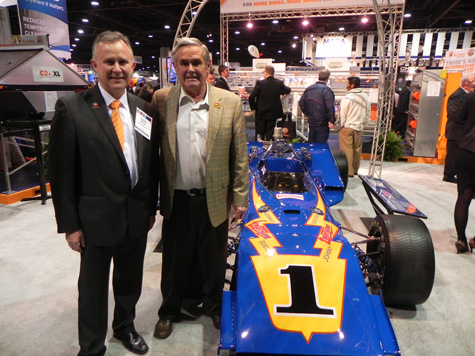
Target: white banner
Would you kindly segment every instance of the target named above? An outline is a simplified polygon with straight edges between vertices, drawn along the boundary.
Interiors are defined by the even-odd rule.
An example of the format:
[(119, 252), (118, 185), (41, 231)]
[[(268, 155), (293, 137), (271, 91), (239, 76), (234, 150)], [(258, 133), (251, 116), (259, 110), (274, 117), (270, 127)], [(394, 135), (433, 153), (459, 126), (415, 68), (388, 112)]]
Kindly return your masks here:
[(322, 38), (317, 37), (316, 56), (314, 56), (318, 59), (333, 58), (351, 58), (352, 42), (353, 36), (340, 36), (336, 37), (331, 36)]
[[(344, 8), (354, 6), (373, 6), (373, 0), (263, 0), (221, 0), (221, 14), (234, 13), (248, 13), (264, 11), (282, 11), (289, 10), (291, 11), (305, 9), (309, 10), (320, 9), (325, 9)], [(391, 5), (404, 4), (405, 0), (391, 0)], [(389, 0), (378, 0), (378, 3), (384, 6), (388, 4)]]
[(475, 48), (471, 48), (467, 49), (464, 49), (449, 51), (446, 52), (445, 58), (444, 69), (450, 72), (466, 72), (464, 71), (471, 72), (475, 72)]

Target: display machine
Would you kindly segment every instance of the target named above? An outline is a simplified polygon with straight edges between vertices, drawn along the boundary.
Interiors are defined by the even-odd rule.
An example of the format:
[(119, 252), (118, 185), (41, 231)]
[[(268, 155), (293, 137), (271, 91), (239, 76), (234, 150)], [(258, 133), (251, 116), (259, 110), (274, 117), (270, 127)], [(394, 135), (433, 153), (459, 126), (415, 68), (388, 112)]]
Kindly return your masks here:
[(436, 148), (439, 136), (439, 128), (442, 105), (444, 97), (445, 80), (444, 71), (440, 70), (426, 70), (422, 72), (415, 74), (412, 81), (408, 118), (408, 124), (405, 139), (411, 149), (414, 156), (421, 157), (436, 157)]

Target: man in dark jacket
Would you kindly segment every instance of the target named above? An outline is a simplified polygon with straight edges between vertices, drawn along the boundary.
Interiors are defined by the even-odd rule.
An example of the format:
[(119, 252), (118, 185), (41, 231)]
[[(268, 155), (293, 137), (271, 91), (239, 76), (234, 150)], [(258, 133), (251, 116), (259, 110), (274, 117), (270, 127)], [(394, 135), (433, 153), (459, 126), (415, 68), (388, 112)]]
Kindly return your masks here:
[(412, 81), (407, 80), (404, 87), (399, 94), (398, 104), (395, 111), (395, 116), (394, 118), (395, 122), (393, 126), (393, 130), (404, 138), (406, 132), (408, 120), (408, 116), (409, 106), (411, 95), (411, 89)]
[(464, 129), (466, 121), (466, 118), (460, 116), (460, 111), (468, 92), (474, 91), (475, 87), (475, 74), (463, 75), (460, 82), (460, 87), (453, 93), (450, 96), (447, 103), (447, 121), (445, 131), (445, 135), (447, 139), (447, 154), (445, 159), (445, 163), (443, 177), (443, 181), (457, 183), (455, 165), (455, 158), (458, 150), (457, 141), (462, 137), (465, 132)]
[(249, 98), (249, 102), (251, 109), (256, 111), (256, 132), (263, 140), (271, 140), (273, 137), (273, 132), (278, 118), (283, 118), (283, 111), (281, 99), (281, 96), (291, 93), (291, 88), (287, 87), (282, 80), (274, 78), (274, 73), (275, 71), (273, 66), (266, 66), (264, 72), (264, 79), (258, 81), (252, 91)]
[(216, 81), (214, 86), (225, 90), (231, 91), (231, 89), (229, 85), (228, 79), (230, 72), (228, 67), (224, 65), (219, 65), (218, 70), (220, 76)]
[(308, 142), (317, 143), (325, 143), (328, 141), (329, 131), (332, 128), (335, 121), (335, 96), (332, 90), (327, 85), (331, 73), (325, 69), (319, 72), (319, 78), (318, 82), (308, 87), (303, 94), (299, 102), (299, 106), (303, 113), (308, 117), (309, 129)]

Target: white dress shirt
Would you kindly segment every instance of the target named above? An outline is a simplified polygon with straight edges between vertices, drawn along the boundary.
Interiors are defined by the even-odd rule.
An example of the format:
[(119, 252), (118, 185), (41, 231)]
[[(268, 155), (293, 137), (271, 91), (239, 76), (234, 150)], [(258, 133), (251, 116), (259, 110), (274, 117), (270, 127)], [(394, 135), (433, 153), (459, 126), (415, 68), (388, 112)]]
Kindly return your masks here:
[(208, 97), (209, 87), (203, 100), (197, 103), (190, 97), (186, 94), (182, 87), (179, 102), (179, 107), (176, 130), (177, 142), (177, 159), (175, 188), (181, 190), (185, 190), (197, 188), (205, 188), (206, 184), (206, 163), (209, 114), (209, 106)]
[[(124, 148), (123, 152), (129, 169), (131, 181), (131, 189), (135, 186), (138, 180), (138, 174), (137, 153), (134, 126), (134, 121), (129, 109), (127, 97), (127, 92), (124, 90), (122, 97), (118, 99), (121, 103), (119, 110), (119, 114), (122, 120), (124, 129)], [(108, 109), (109, 116), (111, 116), (112, 112), (110, 105), (116, 99), (106, 92), (99, 83), (99, 87)]]

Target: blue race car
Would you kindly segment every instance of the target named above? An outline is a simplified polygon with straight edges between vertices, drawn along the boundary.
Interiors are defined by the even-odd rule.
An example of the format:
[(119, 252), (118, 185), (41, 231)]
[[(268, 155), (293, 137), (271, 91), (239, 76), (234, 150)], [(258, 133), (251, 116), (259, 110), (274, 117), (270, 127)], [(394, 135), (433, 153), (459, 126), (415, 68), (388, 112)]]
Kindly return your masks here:
[[(268, 144), (251, 142), (248, 146), (251, 187), (249, 194), (250, 203), (237, 236), (230, 245), (230, 251), (236, 255), (229, 290), (224, 291), (219, 354), (247, 355), (400, 355), (400, 350), (384, 304), (402, 306), (424, 303), (431, 293), (435, 270), (434, 252), (430, 235), (421, 218), (426, 218), (422, 213), (382, 180), (369, 177), (360, 177), (377, 214), (367, 234), (362, 234), (344, 228), (332, 216), (330, 207), (342, 201), (348, 177), (346, 160), (341, 152), (333, 154), (327, 144), (290, 143), (278, 140)], [(361, 241), (350, 243), (342, 234), (343, 230), (361, 236)], [(365, 251), (359, 245), (367, 245)], [(383, 207), (389, 212), (384, 214)]]

